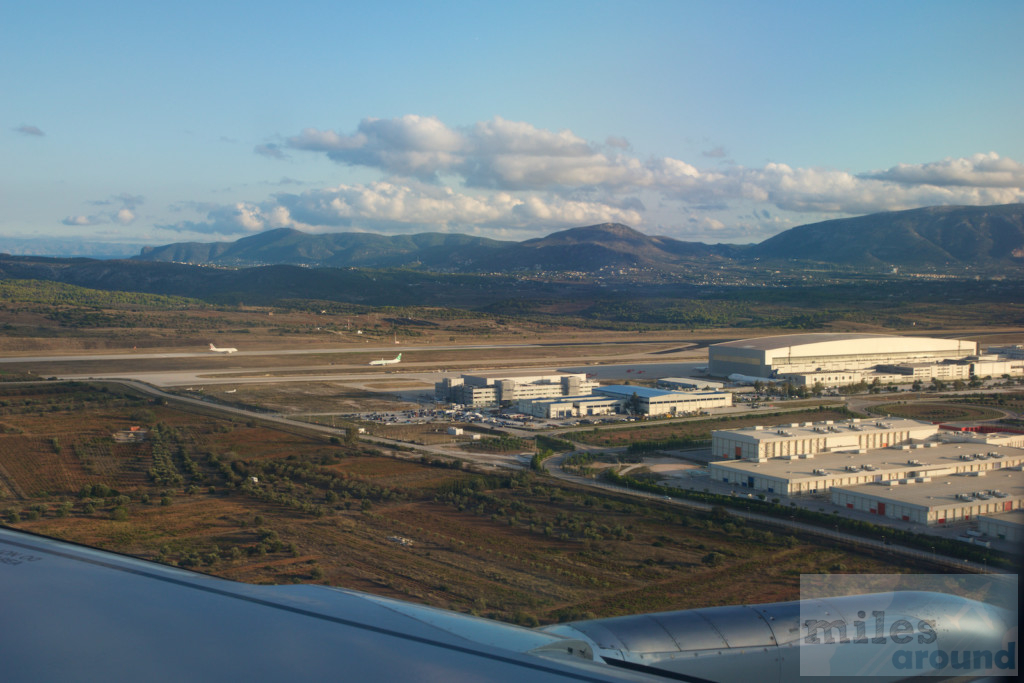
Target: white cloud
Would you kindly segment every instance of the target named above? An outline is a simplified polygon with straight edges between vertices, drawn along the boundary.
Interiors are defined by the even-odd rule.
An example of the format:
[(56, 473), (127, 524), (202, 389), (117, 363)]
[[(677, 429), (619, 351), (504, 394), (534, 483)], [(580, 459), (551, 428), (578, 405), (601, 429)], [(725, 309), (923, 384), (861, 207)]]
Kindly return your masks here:
[(134, 212), (127, 208), (123, 208), (116, 212), (115, 217), (116, 222), (122, 225), (128, 225), (132, 223), (136, 220), (136, 216)]
[[(702, 204), (740, 201), (771, 204), (782, 210), (854, 214), (935, 204), (1009, 203), (1024, 199), (1024, 165), (993, 153), (918, 165), (901, 164), (886, 171), (858, 175), (830, 169), (796, 168), (776, 162), (757, 168), (734, 167), (715, 171), (703, 170), (683, 160), (663, 156), (642, 160), (625, 153), (629, 142), (611, 137), (604, 146), (589, 143), (568, 130), (554, 132), (499, 117), (459, 129), (449, 127), (436, 118), (410, 115), (395, 119), (364, 119), (353, 134), (308, 129), (286, 142), (291, 148), (322, 152), (341, 164), (368, 166), (389, 174), (438, 182), (442, 176), (459, 181), (467, 187), (517, 193), (534, 192), (565, 194), (588, 188), (604, 194), (595, 200), (608, 207), (616, 203), (615, 196), (649, 189), (671, 200)], [(705, 157), (722, 158), (726, 152), (721, 146), (702, 153)], [(524, 207), (534, 199), (521, 197)], [(609, 154), (612, 147), (623, 151)]]
[(974, 205), (1010, 203), (1024, 201), (1024, 181), (1017, 187), (996, 184), (987, 187), (981, 185), (983, 176), (964, 177), (959, 184), (944, 184), (897, 182), (884, 178), (856, 176), (846, 172), (824, 169), (792, 168), (784, 164), (768, 164), (762, 169), (739, 169), (735, 174), (742, 182), (744, 196), (752, 200), (770, 203), (783, 210), (802, 212), (811, 211), (847, 214), (862, 214), (883, 211), (908, 209), (922, 206), (959, 204)]
[(636, 225), (641, 221), (640, 211), (628, 205), (619, 207), (591, 201), (566, 199), (553, 195), (520, 197), (508, 192), (474, 194), (460, 193), (448, 187), (408, 184), (382, 181), (365, 185), (346, 185), (309, 191), (301, 194), (280, 194), (272, 201), (259, 204), (245, 203), (209, 208), (205, 220), (198, 222), (187, 221), (160, 227), (181, 232), (236, 234), (258, 232), (277, 227), (291, 227), (308, 231), (328, 231), (340, 228), (389, 232), (453, 231), (469, 232), (481, 228), (528, 230), (532, 228), (568, 227), (605, 222), (619, 222)]
[[(266, 200), (199, 207), (200, 219), (160, 227), (176, 231), (239, 236), (282, 226), (315, 232), (343, 229), (396, 233), (431, 231), (534, 235), (568, 227), (614, 221), (687, 239), (750, 241), (809, 220), (943, 204), (997, 204), (1024, 201), (1024, 165), (993, 153), (921, 164), (901, 164), (887, 170), (861, 174), (826, 168), (802, 168), (776, 162), (753, 168), (721, 163), (727, 152), (721, 145), (702, 152), (699, 159), (715, 165), (708, 169), (675, 157), (638, 157), (624, 138), (609, 137), (601, 144), (588, 142), (569, 130), (554, 131), (499, 117), (462, 127), (449, 126), (435, 117), (409, 115), (390, 119), (366, 118), (350, 133), (309, 128), (281, 143), (258, 145), (253, 151), (272, 158), (285, 158), (292, 149), (321, 154), (342, 165), (359, 167), (358, 182), (278, 194)], [(125, 195), (113, 198), (123, 209), (106, 217), (108, 222), (133, 222), (141, 199)], [(67, 224), (88, 225), (105, 221), (103, 216), (69, 216)]]
[(296, 149), (325, 152), (330, 159), (340, 163), (377, 168), (386, 172), (430, 179), (453, 166), (459, 158), (456, 154), (463, 144), (461, 136), (434, 117), (407, 115), (397, 119), (364, 119), (352, 135), (341, 135), (333, 131), (322, 131), (311, 128), (304, 129), (300, 135), (288, 138), (287, 145)]
[(1002, 158), (994, 152), (986, 154), (977, 154), (967, 158), (947, 158), (941, 161), (922, 164), (900, 164), (885, 171), (880, 171), (864, 174), (865, 178), (887, 180), (909, 185), (957, 186), (1019, 189), (1024, 187), (1024, 165), (1008, 158)]
[(289, 138), (286, 144), (295, 149), (322, 152), (336, 162), (379, 169), (383, 172), (434, 181), (444, 174), (458, 176), (467, 186), (502, 190), (543, 190), (590, 185), (614, 187), (651, 184), (653, 175), (636, 159), (623, 155), (610, 157), (568, 130), (554, 132), (499, 117), (459, 130), (448, 127), (435, 118), (408, 115), (397, 119), (364, 119), (352, 135), (306, 128), (300, 135)]

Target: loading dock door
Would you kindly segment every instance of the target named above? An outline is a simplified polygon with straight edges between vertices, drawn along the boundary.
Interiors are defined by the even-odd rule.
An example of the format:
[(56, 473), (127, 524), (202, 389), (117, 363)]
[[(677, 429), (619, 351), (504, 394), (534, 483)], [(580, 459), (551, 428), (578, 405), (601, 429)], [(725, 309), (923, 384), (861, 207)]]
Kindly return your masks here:
[(886, 511), (886, 504), (880, 501), (877, 505), (877, 510), (879, 515), (885, 515)]

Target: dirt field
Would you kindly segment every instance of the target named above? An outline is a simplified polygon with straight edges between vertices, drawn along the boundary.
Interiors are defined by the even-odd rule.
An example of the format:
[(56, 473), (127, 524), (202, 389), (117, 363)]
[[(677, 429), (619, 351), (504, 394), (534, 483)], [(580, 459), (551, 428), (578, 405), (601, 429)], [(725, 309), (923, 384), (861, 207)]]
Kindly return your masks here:
[(1004, 412), (982, 407), (965, 405), (954, 402), (919, 402), (906, 404), (887, 403), (874, 408), (874, 412), (918, 420), (938, 422), (943, 421), (990, 420), (1003, 416)]
[[(602, 497), (529, 474), (478, 474), (451, 463), (388, 458), (361, 444), (335, 444), (252, 425), (188, 414), (108, 390), (0, 388), (0, 515), (14, 526), (250, 582), (323, 582), (529, 624), (581, 617), (797, 597), (799, 573), (824, 571), (895, 572), (915, 570), (907, 564), (856, 554), (738, 522), (625, 499)], [(112, 434), (133, 425), (148, 430), (146, 441), (130, 444), (115, 443)]]

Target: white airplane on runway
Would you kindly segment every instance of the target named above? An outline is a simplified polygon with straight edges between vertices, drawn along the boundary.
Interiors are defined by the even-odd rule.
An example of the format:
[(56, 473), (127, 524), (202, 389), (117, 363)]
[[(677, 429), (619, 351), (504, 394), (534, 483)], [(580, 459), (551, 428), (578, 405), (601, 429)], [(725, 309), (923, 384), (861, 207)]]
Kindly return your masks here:
[(231, 347), (224, 348), (220, 348), (216, 347), (213, 343), (209, 343), (209, 350), (216, 353), (231, 354), (237, 352), (237, 348)]
[(383, 366), (395, 364), (400, 363), (402, 355), (400, 352), (394, 359), (383, 359), (372, 361), (368, 365), (375, 366)]

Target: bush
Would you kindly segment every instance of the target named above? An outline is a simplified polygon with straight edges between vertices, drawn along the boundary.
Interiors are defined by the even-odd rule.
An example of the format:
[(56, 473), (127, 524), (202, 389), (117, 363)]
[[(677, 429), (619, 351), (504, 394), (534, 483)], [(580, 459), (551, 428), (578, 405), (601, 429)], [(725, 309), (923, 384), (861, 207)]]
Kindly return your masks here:
[(717, 566), (721, 564), (725, 557), (720, 553), (716, 552), (712, 552), (705, 555), (702, 559), (702, 563), (708, 566)]

